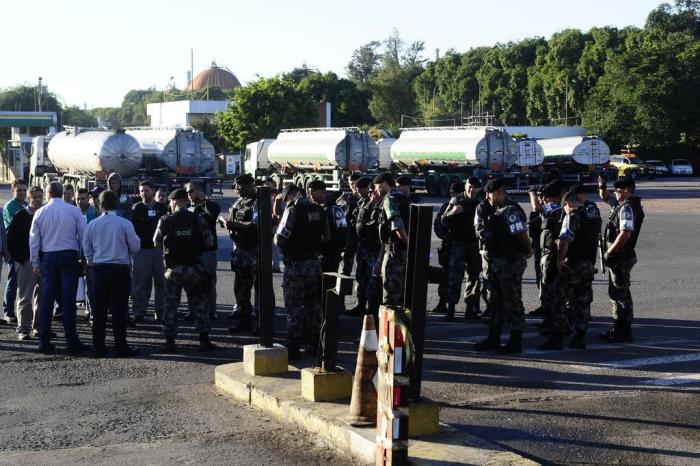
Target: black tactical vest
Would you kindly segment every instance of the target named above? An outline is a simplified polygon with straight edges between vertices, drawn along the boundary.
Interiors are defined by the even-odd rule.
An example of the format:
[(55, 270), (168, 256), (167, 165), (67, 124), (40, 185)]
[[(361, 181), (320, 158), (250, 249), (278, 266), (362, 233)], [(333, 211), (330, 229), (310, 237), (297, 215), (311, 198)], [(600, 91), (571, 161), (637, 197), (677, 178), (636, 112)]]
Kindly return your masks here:
[(203, 240), (197, 227), (198, 223), (198, 214), (184, 210), (178, 210), (177, 212), (166, 215), (162, 220), (164, 257), (168, 267), (194, 265), (199, 263), (201, 253), (204, 247)]
[[(410, 212), (410, 199), (404, 194), (397, 190), (393, 190), (387, 195), (391, 201), (398, 209), (406, 230), (408, 233)], [(382, 210), (380, 230), (380, 235), (382, 242), (395, 244), (401, 246), (405, 245), (397, 235), (391, 235), (391, 226), (389, 221), (386, 217), (386, 213), (383, 208)]]
[(512, 258), (524, 255), (516, 235), (511, 234), (506, 216), (514, 210), (521, 210), (523, 219), (525, 217), (524, 212), (520, 206), (512, 202), (510, 202), (504, 206), (496, 209), (489, 222), (489, 228), (493, 234), (492, 248), (488, 250), (489, 255), (495, 257), (510, 257)]
[(476, 241), (476, 234), (474, 226), (474, 219), (477, 203), (464, 195), (465, 194), (461, 194), (455, 198), (455, 204), (462, 206), (464, 212), (450, 217), (450, 240), (469, 243)]
[(356, 218), (356, 230), (359, 241), (371, 252), (375, 252), (379, 250), (381, 244), (379, 236), (379, 223), (375, 213), (377, 209), (376, 205), (372, 203), (370, 199), (362, 199), (358, 204)]
[(567, 253), (567, 257), (571, 262), (576, 263), (587, 261), (595, 264), (598, 247), (598, 241), (600, 230), (595, 221), (589, 218), (586, 206), (580, 206), (571, 214), (577, 216), (580, 223), (579, 229), (574, 234), (574, 239), (569, 245)]
[(547, 250), (547, 252), (556, 252), (556, 240), (561, 230), (562, 222), (562, 209), (560, 208), (549, 213), (546, 217), (542, 214), (542, 229), (540, 237), (540, 246), (542, 250)]
[(641, 228), (645, 217), (640, 197), (633, 196), (620, 203), (611, 211), (608, 223), (606, 227), (606, 239), (608, 244), (612, 244), (615, 240), (620, 231), (619, 217), (620, 212), (624, 206), (628, 205), (632, 208), (633, 214), (633, 218), (634, 230), (630, 239), (617, 253), (622, 257), (630, 257), (634, 255), (634, 251)]
[[(252, 197), (242, 197), (233, 207), (231, 213), (231, 220), (238, 222), (253, 222), (254, 208), (256, 199)], [(250, 229), (252, 230), (245, 231), (235, 230), (230, 232), (230, 237), (236, 244), (238, 246), (244, 249), (250, 249), (256, 247), (258, 243), (257, 233), (257, 229)]]
[(329, 227), (330, 237), (329, 241), (321, 244), (320, 252), (324, 259), (340, 256), (344, 249), (348, 230), (347, 225), (347, 220), (341, 207), (332, 203), (328, 203), (323, 207)]
[(318, 258), (322, 240), (323, 222), (327, 222), (326, 215), (321, 206), (303, 199), (299, 199), (291, 208), (290, 215), (294, 215), (294, 226), (285, 249), (285, 254), (293, 260), (301, 260), (315, 257)]

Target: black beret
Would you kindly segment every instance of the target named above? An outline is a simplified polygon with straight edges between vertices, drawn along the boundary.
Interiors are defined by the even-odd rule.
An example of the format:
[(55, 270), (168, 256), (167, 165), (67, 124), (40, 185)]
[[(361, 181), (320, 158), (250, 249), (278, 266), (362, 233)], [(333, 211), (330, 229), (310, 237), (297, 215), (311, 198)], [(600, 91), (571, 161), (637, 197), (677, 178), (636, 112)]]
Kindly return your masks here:
[(381, 184), (382, 182), (386, 182), (392, 187), (396, 186), (395, 180), (392, 174), (387, 172), (385, 172), (376, 176), (373, 181), (376, 184)]
[(235, 183), (239, 185), (244, 185), (251, 184), (255, 182), (254, 178), (249, 174), (242, 174), (235, 178)]
[(313, 180), (307, 185), (309, 189), (316, 190), (326, 190), (326, 185), (324, 181), (316, 179), (317, 180)]
[(564, 189), (564, 183), (560, 178), (555, 180), (551, 181), (544, 186), (542, 190), (542, 195), (549, 197), (555, 197), (560, 195)]
[(488, 193), (493, 193), (505, 186), (505, 181), (501, 178), (495, 178), (497, 179), (492, 179), (486, 183), (484, 190)]
[(168, 197), (169, 200), (186, 200), (189, 198), (185, 189), (178, 188), (178, 189), (173, 190)]
[(372, 180), (368, 177), (362, 177), (357, 181), (356, 186), (359, 188), (367, 188), (372, 182)]
[(478, 187), (482, 187), (482, 184), (479, 178), (475, 176), (472, 176), (467, 179), (467, 183), (470, 185)]
[(583, 185), (579, 184), (575, 184), (570, 187), (569, 191), (573, 193), (578, 194), (586, 193), (587, 191), (585, 187)]
[(578, 202), (578, 200), (577, 193), (573, 191), (569, 190), (564, 194), (562, 202), (568, 202), (566, 201), (574, 202)]
[(465, 184), (461, 181), (457, 181), (457, 182), (452, 183), (450, 187), (450, 191), (458, 193), (464, 192), (465, 188)]
[(282, 200), (286, 200), (284, 199), (289, 195), (295, 194), (295, 193), (299, 192), (299, 189), (295, 184), (291, 183), (287, 185), (286, 185), (282, 191), (281, 194)]
[(619, 189), (623, 189), (630, 188), (635, 189), (635, 184), (634, 180), (630, 177), (622, 177), (614, 182), (614, 188)]
[(411, 186), (411, 181), (412, 181), (411, 177), (410, 177), (406, 175), (402, 175), (397, 178), (396, 181), (399, 186)]

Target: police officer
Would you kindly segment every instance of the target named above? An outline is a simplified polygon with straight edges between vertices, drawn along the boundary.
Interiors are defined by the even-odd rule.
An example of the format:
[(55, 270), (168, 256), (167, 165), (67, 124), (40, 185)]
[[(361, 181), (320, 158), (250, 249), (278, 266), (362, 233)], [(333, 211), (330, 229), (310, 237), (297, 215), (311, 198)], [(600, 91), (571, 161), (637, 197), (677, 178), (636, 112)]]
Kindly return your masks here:
[(283, 287), (285, 306), (287, 310), (287, 343), (289, 358), (294, 359), (300, 358), (300, 348), (303, 343), (307, 343), (306, 352), (310, 355), (315, 355), (318, 347), (321, 319), (321, 312), (319, 299), (320, 293), (321, 266), (319, 256), (321, 243), (327, 241), (330, 235), (325, 214), (322, 207), (309, 201), (295, 184), (290, 184), (282, 191), (281, 195), (286, 207), (274, 238), (275, 243), (282, 251), (284, 267), (282, 288)]
[(541, 215), (541, 229), (540, 240), (541, 258), (540, 262), (542, 281), (540, 287), (540, 298), (543, 320), (540, 326), (544, 328), (543, 332), (547, 332), (551, 324), (552, 309), (554, 296), (554, 282), (557, 273), (556, 262), (556, 240), (561, 230), (562, 214), (561, 199), (565, 184), (560, 180), (553, 180), (542, 188), (542, 204), (534, 191), (529, 192), (532, 209)]
[(355, 233), (357, 237), (356, 270), (357, 292), (357, 303), (355, 307), (348, 309), (348, 313), (361, 315), (366, 313), (369, 299), (371, 308), (378, 304), (378, 292), (377, 281), (372, 279), (372, 273), (376, 268), (379, 251), (381, 246), (378, 229), (378, 222), (374, 213), (379, 203), (379, 199), (373, 190), (370, 195), (371, 178), (363, 177), (356, 182), (357, 191), (360, 196), (355, 212), (353, 213)]
[[(528, 224), (528, 232), (532, 243), (533, 251), (533, 260), (535, 271), (535, 282), (541, 296), (542, 270), (540, 264), (541, 258), (540, 237), (542, 230), (542, 217), (536, 210), (532, 210), (529, 215)], [(530, 191), (535, 193), (541, 203), (543, 202), (542, 197), (541, 184), (530, 188)], [(543, 310), (540, 305), (538, 308), (528, 313), (532, 316), (543, 316)]]
[(632, 269), (637, 261), (635, 248), (645, 215), (641, 203), (641, 199), (635, 195), (635, 181), (628, 177), (624, 177), (614, 183), (614, 198), (610, 197), (604, 182), (599, 178), (599, 192), (602, 199), (610, 204), (612, 208), (604, 233), (605, 246), (604, 263), (609, 272), (609, 282), (608, 293), (613, 305), (613, 327), (605, 333), (601, 334), (601, 338), (610, 342), (632, 342), (633, 301), (630, 290), (630, 278)]
[[(563, 346), (563, 336), (568, 333), (570, 324), (575, 325), (576, 333), (568, 345), (573, 348), (585, 349), (585, 337), (590, 317), (590, 306), (593, 299), (592, 284), (594, 277), (600, 225), (593, 219), (589, 219), (588, 208), (579, 201), (579, 194), (569, 191), (563, 198), (565, 215), (557, 244), (557, 276), (555, 280), (555, 292), (552, 319), (552, 331), (548, 340), (537, 347), (542, 350), (561, 350)], [(571, 323), (567, 317), (567, 301), (571, 308)]]
[[(474, 348), (479, 351), (498, 350), (499, 354), (514, 354), (522, 352), (522, 331), (524, 324), (524, 309), (522, 301), (522, 277), (526, 267), (526, 258), (532, 255), (531, 243), (527, 233), (527, 220), (523, 209), (516, 203), (509, 199), (502, 179), (496, 179), (488, 182), (485, 188), (489, 202), (495, 210), (483, 227), (483, 233), (487, 239), (486, 244), (489, 260), (489, 271), (491, 286), (489, 302), (490, 318), (489, 334), (487, 338), (475, 344)], [(500, 342), (501, 328), (505, 320), (509, 322), (511, 330), (509, 343), (501, 347)]]
[(477, 205), (474, 220), (474, 226), (479, 245), (479, 254), (481, 254), (483, 283), (481, 289), (481, 295), (485, 302), (486, 307), (480, 317), (485, 318), (490, 317), (490, 296), (491, 290), (489, 250), (494, 248), (490, 244), (492, 241), (492, 235), (489, 229), (486, 228), (495, 212), (495, 208), (486, 197)]
[(233, 243), (233, 247), (231, 255), (231, 268), (235, 272), (234, 285), (234, 292), (238, 311), (235, 315), (233, 324), (229, 331), (234, 332), (254, 330), (256, 324), (251, 297), (253, 288), (257, 285), (258, 242), (257, 225), (258, 215), (255, 186), (253, 177), (247, 173), (239, 176), (235, 179), (235, 189), (240, 197), (232, 206), (227, 219), (219, 218), (219, 224), (228, 230)]
[(342, 208), (327, 198), (326, 187), (325, 182), (321, 180), (314, 180), (308, 184), (309, 197), (312, 201), (323, 208), (329, 228), (330, 236), (329, 241), (325, 242), (321, 245), (320, 253), (321, 267), (322, 272), (337, 272), (339, 268), (346, 245), (346, 241), (348, 230), (348, 226), (345, 215)]
[(438, 286), (438, 302), (435, 308), (430, 312), (444, 314), (447, 312), (448, 275), (449, 259), (449, 245), (450, 233), (446, 226), (442, 223), (442, 216), (451, 205), (451, 201), (464, 190), (464, 183), (460, 182), (454, 182), (450, 187), (450, 201), (444, 202), (438, 211), (433, 223), (433, 230), (435, 234), (441, 241), (441, 243), (437, 250), (438, 262), (440, 266), (440, 272)]
[(393, 176), (389, 173), (382, 173), (374, 178), (375, 189), (383, 198), (381, 209), (380, 236), (383, 247), (383, 256), (381, 270), (383, 289), (383, 303), (392, 306), (402, 306), (403, 302), (408, 240), (407, 228), (409, 223), (410, 205), (409, 199), (402, 191), (397, 188)]
[(448, 302), (449, 304), (445, 320), (452, 320), (454, 316), (454, 307), (459, 300), (465, 269), (467, 273), (467, 284), (464, 295), (466, 307), (465, 318), (479, 318), (480, 286), (479, 276), (482, 269), (482, 265), (474, 223), (476, 209), (480, 199), (481, 181), (475, 177), (470, 177), (459, 195), (454, 197), (449, 208), (443, 215), (441, 219), (450, 232), (450, 254), (448, 276), (449, 297)]
[(397, 178), (396, 181), (399, 190), (407, 196), (409, 200), (409, 205), (413, 203), (422, 203), (422, 199), (413, 192), (412, 187), (412, 178), (407, 175), (402, 175)]
[(210, 229), (203, 217), (188, 210), (188, 197), (185, 189), (176, 189), (169, 196), (170, 208), (171, 212), (161, 218), (153, 238), (155, 247), (163, 249), (166, 268), (165, 275), (165, 310), (163, 318), (163, 327), (166, 340), (163, 352), (171, 353), (176, 351), (175, 342), (177, 334), (177, 310), (183, 288), (187, 296), (189, 311), (194, 317), (196, 331), (199, 335), (200, 350), (205, 351), (213, 350), (217, 347), (209, 341), (210, 324), (208, 309), (209, 288), (211, 284), (211, 278), (201, 262), (202, 252), (211, 248), (214, 242)]
[(346, 242), (343, 254), (343, 259), (341, 272), (346, 275), (351, 275), (358, 246), (358, 240), (356, 230), (356, 219), (355, 217), (358, 203), (362, 196), (356, 183), (363, 177), (358, 173), (352, 173), (348, 178), (348, 184), (351, 190), (350, 192), (343, 192), (335, 202), (343, 210), (347, 223), (347, 229)]

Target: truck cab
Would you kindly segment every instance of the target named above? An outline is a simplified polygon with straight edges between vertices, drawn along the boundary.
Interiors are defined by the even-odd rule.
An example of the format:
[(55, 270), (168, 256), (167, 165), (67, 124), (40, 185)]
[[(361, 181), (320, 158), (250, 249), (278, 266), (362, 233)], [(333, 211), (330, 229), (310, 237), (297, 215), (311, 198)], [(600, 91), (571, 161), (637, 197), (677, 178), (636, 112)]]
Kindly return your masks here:
[(269, 170), (271, 163), (268, 157), (267, 151), (270, 145), (276, 139), (261, 139), (261, 140), (247, 144), (245, 152), (244, 171), (254, 176), (258, 176), (263, 173)]

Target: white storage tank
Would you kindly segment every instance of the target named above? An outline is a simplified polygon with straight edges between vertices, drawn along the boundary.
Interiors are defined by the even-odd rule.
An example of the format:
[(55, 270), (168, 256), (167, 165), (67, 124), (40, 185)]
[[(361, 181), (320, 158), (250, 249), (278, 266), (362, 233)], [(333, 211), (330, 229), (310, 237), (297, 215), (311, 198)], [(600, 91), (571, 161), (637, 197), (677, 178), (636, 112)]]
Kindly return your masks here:
[(518, 149), (518, 166), (525, 167), (525, 166), (530, 167), (539, 165), (544, 162), (544, 152), (542, 147), (535, 138), (518, 138), (516, 142)]
[(270, 162), (283, 166), (290, 164), (312, 165), (317, 164), (328, 165), (340, 168), (346, 171), (362, 171), (375, 167), (379, 158), (379, 151), (376, 143), (371, 139), (367, 133), (356, 128), (311, 128), (307, 129), (294, 129), (282, 130), (275, 141), (270, 144), (267, 153)]
[(543, 148), (545, 160), (559, 158), (568, 159), (572, 159), (576, 162), (583, 165), (598, 165), (607, 163), (610, 159), (610, 150), (608, 145), (601, 139), (595, 136), (585, 136), (583, 137), (572, 137), (548, 139), (543, 139), (538, 141)]
[(137, 140), (131, 136), (120, 131), (116, 132), (88, 130), (89, 131), (69, 130), (56, 134), (51, 140), (47, 150), (50, 161), (56, 168), (64, 172), (82, 175), (94, 175), (99, 172), (108, 173), (116, 173), (125, 178), (135, 175), (142, 164), (142, 150)]
[(424, 162), (455, 163), (461, 165), (478, 165), (482, 167), (497, 170), (508, 168), (517, 164), (517, 147), (507, 131), (498, 128), (488, 127), (433, 127), (431, 128), (412, 128), (402, 129), (401, 135), (391, 147), (391, 157), (394, 162), (410, 165), (420, 161)]

